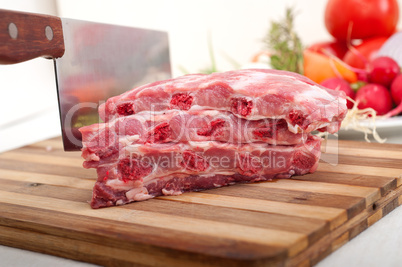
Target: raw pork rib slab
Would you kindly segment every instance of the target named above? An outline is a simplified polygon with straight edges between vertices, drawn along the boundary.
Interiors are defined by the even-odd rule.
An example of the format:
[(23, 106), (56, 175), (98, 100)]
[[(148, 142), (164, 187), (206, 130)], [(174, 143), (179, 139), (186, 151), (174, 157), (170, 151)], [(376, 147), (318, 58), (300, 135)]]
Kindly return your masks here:
[(267, 118), (287, 120), (289, 130), (294, 133), (318, 130), (333, 133), (339, 130), (340, 124), (347, 111), (345, 93), (337, 91), (330, 90), (315, 83), (304, 76), (289, 72), (263, 69), (248, 69), (218, 73), (208, 75), (202, 74), (192, 74), (169, 80), (156, 82), (135, 88), (119, 96), (113, 97), (99, 107), (99, 113), (104, 122), (110, 121), (117, 117), (130, 115), (145, 111), (163, 111), (171, 109), (176, 109), (188, 111), (203, 109), (211, 109), (228, 111), (239, 117), (251, 120), (255, 120)]
[(289, 72), (272, 70), (240, 70), (206, 75), (194, 74), (142, 86), (110, 99), (99, 107), (99, 115), (105, 122), (80, 128), (83, 139), (82, 157), (85, 159), (84, 168), (96, 168), (98, 177), (94, 187), (91, 203), (92, 209), (123, 204), (149, 199), (161, 195), (177, 195), (187, 191), (198, 191), (237, 183), (265, 181), (275, 178), (289, 178), (294, 175), (303, 175), (316, 170), (320, 156), (321, 139), (311, 134), (313, 130), (337, 132), (347, 111), (345, 93), (324, 88), (303, 76)]
[(239, 118), (228, 112), (213, 110), (199, 110), (191, 111), (169, 110), (170, 111), (156, 113), (144, 112), (128, 116), (118, 118), (108, 123), (101, 123), (83, 127), (80, 129), (84, 146), (83, 151), (84, 158), (93, 157), (101, 157), (115, 151), (120, 151), (119, 147), (136, 142), (136, 144), (199, 141), (219, 141), (233, 143), (243, 143), (262, 142), (277, 145), (293, 145), (306, 141), (308, 133), (301, 133), (295, 134), (288, 131), (286, 120), (267, 119), (251, 121)]
[(138, 144), (126, 146), (113, 159), (86, 161), (87, 167), (97, 167), (98, 179), (94, 188), (91, 207), (98, 208), (107, 206), (120, 205), (135, 201), (141, 201), (161, 195), (177, 195), (187, 191), (195, 191), (217, 187), (240, 182), (250, 182), (270, 180), (274, 178), (289, 178), (293, 175), (302, 175), (310, 172), (314, 172), (317, 167), (320, 156), (321, 139), (311, 135), (306, 142), (293, 146), (275, 146), (263, 143), (254, 143), (241, 145), (211, 141), (205, 142), (172, 143), (154, 144)]

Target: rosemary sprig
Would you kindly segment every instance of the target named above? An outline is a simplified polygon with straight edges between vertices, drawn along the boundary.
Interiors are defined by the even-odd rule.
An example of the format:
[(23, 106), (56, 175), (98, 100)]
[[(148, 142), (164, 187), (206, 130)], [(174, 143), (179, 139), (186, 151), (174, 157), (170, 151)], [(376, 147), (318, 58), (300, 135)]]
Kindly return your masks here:
[(286, 15), (284, 19), (276, 22), (272, 20), (270, 29), (264, 40), (271, 54), (270, 59), (270, 64), (274, 69), (290, 71), (303, 74), (303, 46), (299, 37), (294, 29), (294, 10), (291, 8), (286, 8)]

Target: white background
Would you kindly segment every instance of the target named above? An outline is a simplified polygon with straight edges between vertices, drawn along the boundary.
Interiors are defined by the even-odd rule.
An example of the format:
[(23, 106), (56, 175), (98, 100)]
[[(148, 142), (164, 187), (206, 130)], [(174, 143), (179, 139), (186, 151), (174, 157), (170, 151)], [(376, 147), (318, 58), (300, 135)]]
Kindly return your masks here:
[[(169, 32), (172, 72), (175, 77), (183, 74), (180, 70), (180, 66), (191, 72), (198, 72), (210, 65), (208, 46), (208, 34), (211, 39), (217, 62), (217, 68), (222, 71), (235, 68), (229, 58), (244, 66), (248, 64), (253, 56), (264, 48), (263, 39), (269, 28), (270, 22), (284, 17), (286, 6), (293, 6), (297, 12), (296, 29), (306, 45), (318, 41), (330, 39), (323, 24), (323, 11), (325, 7), (325, 1), (319, 0), (288, 1), (265, 0), (233, 0), (199, 0), (195, 1), (177, 0), (120, 0), (116, 1), (104, 0), (0, 0), (0, 8), (34, 12), (59, 16), (69, 18), (162, 30)], [(54, 73), (52, 61), (40, 58), (16, 65), (0, 65), (0, 148), (0, 152), (60, 134)]]
[[(324, 24), (324, 13), (326, 1), (322, 0), (197, 0), (190, 1), (184, 0), (114, 0), (0, 0), (0, 8), (34, 12), (70, 18), (168, 31), (169, 35), (172, 71), (174, 78), (182, 74), (181, 67), (195, 73), (210, 66), (208, 46), (208, 35), (212, 43), (218, 70), (222, 71), (234, 69), (233, 60), (243, 66), (247, 66), (255, 54), (264, 49), (263, 39), (267, 32), (272, 20), (277, 20), (284, 17), (286, 7), (293, 7), (296, 11), (296, 29), (305, 45), (309, 45), (315, 42), (330, 40), (331, 36), (326, 31)], [(14, 65), (0, 65), (0, 152), (21, 146), (60, 134), (57, 100), (53, 64), (51, 60), (39, 58), (28, 62)], [(401, 29), (402, 18), (398, 24)]]
[[(293, 6), (297, 9), (296, 29), (305, 45), (331, 39), (324, 26), (323, 17), (326, 0), (320, 0), (203, 0), (192, 1), (178, 0), (119, 0), (115, 1), (97, 0), (0, 0), (0, 8), (34, 12), (78, 19), (163, 30), (169, 32), (173, 76), (181, 75), (179, 66), (185, 67), (192, 73), (209, 66), (207, 35), (210, 34), (217, 61), (217, 68), (222, 71), (234, 68), (227, 58), (227, 55), (242, 65), (247, 65), (252, 57), (263, 48), (262, 39), (268, 30), (271, 20), (276, 20), (284, 16), (285, 7)], [(57, 100), (52, 61), (43, 59), (36, 59), (22, 64), (0, 66), (0, 152), (9, 149), (58, 135), (60, 132), (57, 105)], [(400, 252), (402, 248), (402, 210), (399, 208), (374, 225), (320, 263), (319, 267), (334, 266), (400, 266), (402, 259)], [(77, 266), (68, 261), (7, 248), (0, 246), (0, 266)]]

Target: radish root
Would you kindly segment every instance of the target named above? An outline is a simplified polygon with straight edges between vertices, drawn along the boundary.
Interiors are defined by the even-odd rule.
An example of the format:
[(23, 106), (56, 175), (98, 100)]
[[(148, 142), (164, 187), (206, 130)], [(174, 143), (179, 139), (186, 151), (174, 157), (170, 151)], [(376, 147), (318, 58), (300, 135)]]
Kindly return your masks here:
[[(341, 128), (345, 130), (349, 130), (350, 129), (364, 133), (366, 142), (370, 142), (368, 136), (371, 134), (376, 141), (383, 144), (386, 140), (381, 138), (376, 130), (376, 126), (375, 122), (377, 117), (376, 116), (376, 112), (373, 108), (359, 109), (357, 107), (359, 103), (348, 97), (346, 98), (351, 101), (354, 105), (352, 109), (348, 110), (348, 112), (345, 118), (342, 122)], [(366, 120), (371, 118), (373, 127), (366, 126), (361, 124), (362, 120)]]
[(366, 66), (369, 64), (368, 59), (367, 59), (352, 45), (352, 41), (351, 36), (353, 28), (353, 21), (349, 22), (347, 36), (347, 47), (351, 52), (352, 53), (358, 57), (364, 64)]
[(383, 116), (381, 117), (385, 118), (389, 118), (397, 115), (402, 112), (402, 101), (398, 106), (393, 109)]
[(333, 62), (336, 62), (343, 66), (351, 71), (356, 72), (354, 73), (364, 75), (368, 73), (363, 69), (355, 68), (349, 65), (334, 55), (325, 50), (322, 50), (324, 54), (330, 58), (330, 63), (336, 75), (339, 75), (342, 79), (342, 77), (337, 69), (334, 64), (336, 64)]

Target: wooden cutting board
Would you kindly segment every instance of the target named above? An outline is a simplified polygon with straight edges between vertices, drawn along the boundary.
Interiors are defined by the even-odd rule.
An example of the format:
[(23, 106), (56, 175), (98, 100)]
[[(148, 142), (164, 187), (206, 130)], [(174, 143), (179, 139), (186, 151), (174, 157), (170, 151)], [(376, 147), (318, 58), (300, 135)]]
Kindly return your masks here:
[(402, 203), (401, 173), (402, 145), (386, 144), (371, 144), (351, 141), (327, 142), (322, 160), (316, 173), (285, 180), (239, 185), (170, 197), (161, 197), (124, 206), (93, 210), (88, 205), (96, 175), (94, 170), (83, 169), (79, 152), (63, 152), (60, 138), (56, 138), (12, 151), (0, 154), (0, 244), (108, 266), (141, 265), (164, 266), (207, 266), (221, 265), (240, 266), (309, 266), (313, 265), (383, 217)]

